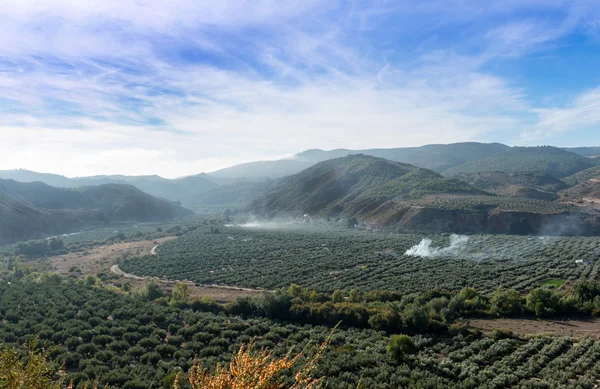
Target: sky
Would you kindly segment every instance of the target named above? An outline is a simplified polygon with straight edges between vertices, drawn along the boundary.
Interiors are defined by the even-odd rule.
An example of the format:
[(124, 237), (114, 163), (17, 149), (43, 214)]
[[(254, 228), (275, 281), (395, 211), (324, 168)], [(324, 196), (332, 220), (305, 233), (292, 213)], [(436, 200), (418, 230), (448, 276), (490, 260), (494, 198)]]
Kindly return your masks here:
[(500, 142), (512, 145), (596, 146), (600, 144), (600, 15), (597, 0), (393, 0), (146, 0), (0, 0), (0, 169), (22, 168), (71, 176), (103, 174), (158, 174), (168, 178), (207, 172), (243, 162), (284, 158), (306, 149), (398, 147), (467, 141)]

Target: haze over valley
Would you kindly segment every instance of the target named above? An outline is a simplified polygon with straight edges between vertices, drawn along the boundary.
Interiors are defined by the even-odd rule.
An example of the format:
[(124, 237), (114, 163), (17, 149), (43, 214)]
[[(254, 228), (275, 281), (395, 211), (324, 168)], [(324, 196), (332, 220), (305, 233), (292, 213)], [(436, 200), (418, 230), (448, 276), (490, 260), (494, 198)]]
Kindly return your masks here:
[(48, 0), (42, 1), (0, 0), (0, 389), (352, 389), (597, 388), (600, 381), (600, 27), (598, 0), (400, 0), (168, 0)]

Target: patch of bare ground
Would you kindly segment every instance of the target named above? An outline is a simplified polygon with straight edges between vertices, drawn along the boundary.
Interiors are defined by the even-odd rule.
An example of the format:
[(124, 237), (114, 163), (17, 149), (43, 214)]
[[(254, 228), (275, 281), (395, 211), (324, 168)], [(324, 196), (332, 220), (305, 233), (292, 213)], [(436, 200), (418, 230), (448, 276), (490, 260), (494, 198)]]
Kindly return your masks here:
[(472, 328), (478, 329), (485, 333), (489, 333), (496, 329), (505, 329), (510, 330), (517, 335), (524, 336), (540, 334), (550, 334), (558, 336), (568, 336), (578, 339), (588, 337), (600, 338), (600, 320), (596, 319), (568, 319), (546, 320), (524, 319), (483, 319), (469, 320), (468, 325)]
[[(155, 255), (161, 244), (176, 237), (166, 237), (161, 239), (133, 242), (117, 243), (96, 247), (83, 253), (71, 253), (64, 255), (49, 258), (53, 270), (60, 274), (84, 278), (90, 274), (95, 275), (99, 273), (112, 273), (119, 277), (105, 282), (111, 284), (128, 282), (133, 290), (143, 287), (147, 281), (147, 277), (136, 276), (122, 272), (118, 267), (117, 262), (119, 258), (130, 256), (135, 257), (147, 255)], [(187, 281), (192, 298), (210, 297), (219, 303), (226, 303), (242, 297), (254, 296), (262, 292), (257, 290), (214, 285), (197, 286)], [(156, 278), (151, 278), (159, 283), (165, 291), (170, 292), (173, 286), (178, 281)]]

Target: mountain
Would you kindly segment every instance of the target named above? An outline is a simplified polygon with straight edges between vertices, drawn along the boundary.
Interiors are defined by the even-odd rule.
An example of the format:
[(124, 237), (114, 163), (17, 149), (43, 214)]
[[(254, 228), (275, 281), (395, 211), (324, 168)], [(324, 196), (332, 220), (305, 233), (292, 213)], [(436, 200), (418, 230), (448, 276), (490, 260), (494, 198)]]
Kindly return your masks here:
[(52, 235), (75, 230), (91, 225), (103, 224), (107, 222), (106, 215), (99, 211), (53, 210), (45, 209), (37, 207), (17, 197), (14, 197), (0, 191), (0, 244), (4, 244), (19, 241), (29, 240), (41, 237), (45, 235)]
[(454, 177), (466, 182), (479, 189), (501, 196), (515, 198), (526, 198), (551, 201), (559, 198), (558, 192), (567, 188), (569, 186), (564, 182), (547, 174), (527, 173), (513, 173), (494, 172), (490, 173), (462, 173), (455, 176)]
[(219, 185), (207, 175), (201, 174), (172, 180), (163, 178), (157, 175), (147, 176), (128, 176), (122, 175), (100, 176), (70, 178), (58, 175), (33, 172), (25, 170), (11, 170), (7, 171), (0, 171), (0, 179), (12, 179), (23, 183), (40, 182), (52, 186), (62, 188), (77, 188), (85, 186), (93, 186), (109, 184), (127, 184), (135, 186), (136, 188), (153, 196), (175, 202), (179, 202), (186, 207), (193, 208), (198, 194), (214, 188)]
[(278, 178), (297, 173), (319, 162), (354, 154), (363, 154), (387, 159), (441, 172), (447, 169), (469, 161), (481, 159), (494, 154), (504, 152), (511, 147), (497, 143), (488, 144), (471, 142), (443, 145), (429, 145), (418, 147), (382, 149), (367, 149), (359, 150), (337, 149), (329, 151), (314, 149), (304, 151), (290, 158), (273, 161), (266, 161), (246, 163), (209, 173), (212, 177), (240, 178), (253, 179), (261, 177)]
[(600, 166), (596, 166), (589, 168), (576, 173), (567, 177), (561, 178), (567, 185), (572, 186), (585, 182), (591, 179), (600, 177)]
[[(295, 217), (306, 215), (333, 218), (355, 218), (359, 221), (374, 227), (392, 227), (400, 231), (420, 231), (452, 233), (496, 233), (530, 235), (600, 235), (600, 211), (566, 202), (499, 196), (488, 193), (456, 178), (447, 178), (434, 171), (375, 157), (358, 154), (321, 162), (297, 174), (277, 180), (265, 194), (252, 201), (249, 210), (259, 216), (268, 218), (281, 217)], [(539, 190), (557, 190), (565, 185), (552, 177), (524, 175), (511, 178), (504, 176), (483, 176), (491, 183), (509, 179), (514, 183), (538, 184)]]
[(256, 213), (270, 217), (278, 215), (297, 216), (307, 214), (334, 217), (341, 215), (348, 217), (359, 216), (366, 212), (370, 212), (391, 199), (415, 199), (426, 195), (443, 193), (482, 194), (486, 193), (458, 180), (446, 178), (433, 171), (366, 155), (356, 154), (321, 162), (297, 174), (279, 180), (274, 187), (252, 202), (250, 208)]
[(241, 164), (215, 171), (208, 175), (221, 179), (225, 178), (232, 179), (247, 179), (245, 180), (272, 178), (278, 178), (296, 173), (315, 164), (311, 161), (302, 161), (291, 159), (284, 159), (275, 161), (260, 161)]
[(46, 173), (41, 173), (20, 169), (8, 170), (0, 171), (0, 179), (11, 180), (22, 182), (42, 182), (55, 187), (71, 187), (71, 179), (61, 175)]
[(490, 143), (490, 144), (471, 142), (465, 142), (445, 145), (428, 145), (419, 147), (387, 149), (375, 149), (361, 150), (362, 153), (399, 162), (405, 163), (432, 170), (440, 173), (448, 169), (471, 161), (478, 160), (489, 156), (507, 151), (511, 147), (497, 143)]
[(243, 208), (256, 198), (264, 194), (276, 182), (272, 180), (264, 180), (262, 181), (241, 181), (219, 186), (200, 194), (196, 200), (196, 208), (229, 207), (238, 207)]
[(174, 203), (151, 196), (130, 185), (116, 184), (109, 184), (71, 189), (53, 187), (40, 182), (23, 183), (12, 180), (0, 180), (0, 243), (37, 238), (42, 236), (62, 233), (88, 226), (113, 222), (166, 220), (192, 214), (193, 212)]
[(200, 174), (200, 175), (185, 177), (177, 179), (166, 179), (156, 175), (152, 176), (100, 176), (99, 179), (107, 179), (112, 180), (116, 183), (122, 182), (132, 185), (144, 192), (156, 197), (161, 198), (176, 202), (180, 202), (185, 207), (193, 208), (198, 194), (217, 186), (217, 184), (208, 179), (206, 175)]
[(462, 174), (487, 173), (499, 172), (508, 173), (525, 173), (546, 174), (556, 178), (562, 178), (583, 170), (597, 165), (596, 161), (559, 148), (547, 146), (540, 147), (514, 147), (504, 152), (492, 155), (486, 158), (481, 159), (468, 162), (448, 169), (442, 173), (446, 176), (456, 176)]
[(573, 147), (569, 148), (563, 148), (563, 149), (577, 154), (586, 157), (591, 157), (600, 156), (600, 147)]

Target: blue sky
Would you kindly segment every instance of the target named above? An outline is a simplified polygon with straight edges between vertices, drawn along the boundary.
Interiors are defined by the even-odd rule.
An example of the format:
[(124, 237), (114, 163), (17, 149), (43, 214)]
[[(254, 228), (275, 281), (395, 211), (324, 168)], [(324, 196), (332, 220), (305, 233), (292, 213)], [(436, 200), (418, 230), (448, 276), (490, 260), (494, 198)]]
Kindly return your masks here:
[(50, 0), (42, 2), (23, 0), (0, 0), (0, 131), (0, 169), (23, 168), (72, 176), (99, 174), (157, 174), (172, 177), (208, 171), (247, 161), (281, 158), (309, 148), (351, 148), (396, 147), (464, 141), (501, 142), (513, 145), (600, 145), (600, 10), (596, 1), (530, 0), (481, 1), (477, 0), (384, 1), (198, 0), (147, 1), (127, 0)]

